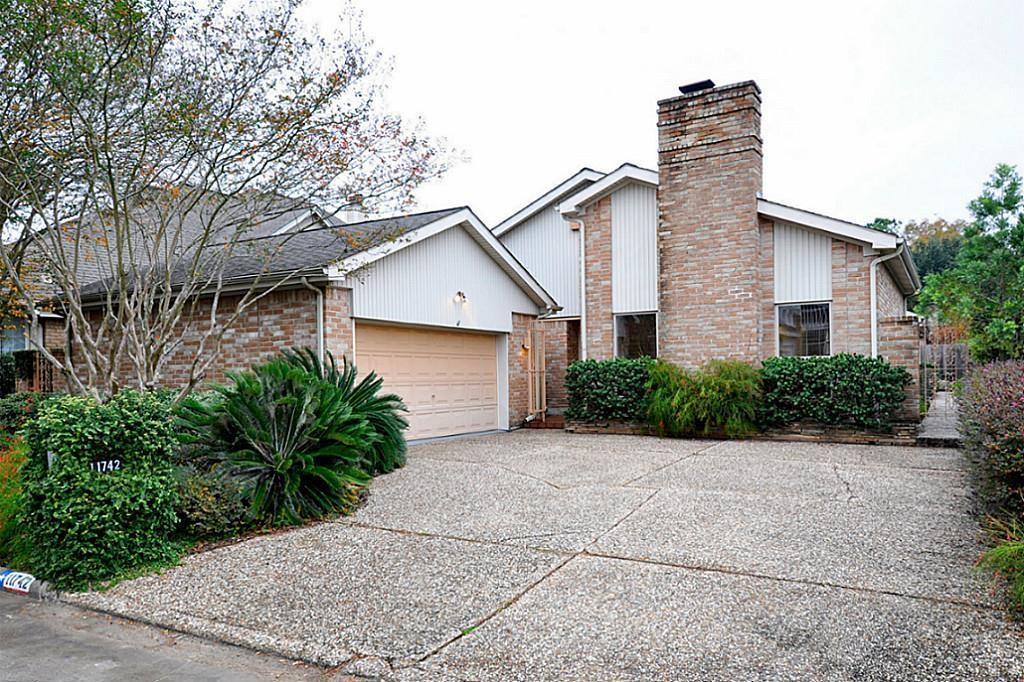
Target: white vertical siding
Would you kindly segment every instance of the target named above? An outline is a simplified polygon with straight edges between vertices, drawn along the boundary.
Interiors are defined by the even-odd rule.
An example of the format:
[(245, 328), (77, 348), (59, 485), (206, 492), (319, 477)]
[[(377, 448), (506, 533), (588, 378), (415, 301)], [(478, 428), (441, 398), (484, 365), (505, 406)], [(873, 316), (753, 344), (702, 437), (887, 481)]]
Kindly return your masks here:
[(774, 267), (775, 299), (777, 303), (796, 301), (813, 301), (830, 300), (832, 296), (831, 236), (786, 223), (776, 222), (774, 228)]
[(612, 243), (612, 297), (613, 313), (652, 311), (658, 308), (657, 279), (657, 205), (655, 188), (637, 184), (630, 184), (612, 193), (611, 199)]
[(564, 220), (553, 205), (550, 205), (499, 238), (564, 310), (558, 312), (558, 317), (572, 317), (580, 315), (579, 231), (570, 229), (568, 222)]
[[(538, 307), (462, 227), (454, 227), (395, 252), (348, 276), (353, 288), (353, 316), (357, 318), (492, 331), (511, 331), (511, 312), (539, 314)], [(456, 303), (454, 297), (459, 290), (465, 293), (467, 302)]]

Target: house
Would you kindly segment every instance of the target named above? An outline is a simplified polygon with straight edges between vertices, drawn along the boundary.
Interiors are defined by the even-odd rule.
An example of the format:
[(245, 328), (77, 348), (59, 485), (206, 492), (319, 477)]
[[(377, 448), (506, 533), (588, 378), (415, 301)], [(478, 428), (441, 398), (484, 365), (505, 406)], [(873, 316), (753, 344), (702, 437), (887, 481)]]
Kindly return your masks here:
[[(224, 337), (221, 351), (203, 381), (221, 381), (227, 371), (244, 369), (289, 347), (306, 346), (353, 360), (361, 371), (375, 370), (385, 378), (386, 389), (402, 396), (410, 410), (409, 439), (515, 427), (527, 417), (531, 401), (531, 330), (536, 318), (557, 311), (559, 305), (468, 208), (455, 208), (342, 225), (308, 207), (262, 228), (260, 233), (244, 241), (253, 256), (237, 245), (223, 273), (226, 292), (233, 284), (248, 286), (258, 274), (260, 287), (277, 287), (250, 307)], [(199, 349), (198, 335), (182, 328), (180, 344), (163, 370), (163, 385), (182, 385), (188, 378), (188, 368)], [(106, 304), (110, 280), (98, 279), (82, 289), (82, 303), (99, 315)], [(63, 320), (47, 320), (43, 325), (46, 347), (65, 350)], [(363, 249), (358, 239), (344, 238), (366, 234), (391, 234), (395, 239), (376, 240)], [(192, 319), (205, 319), (212, 304), (204, 299)], [(221, 304), (229, 311), (235, 307), (225, 294)]]
[(906, 302), (921, 286), (904, 240), (893, 235), (762, 197), (761, 91), (753, 81), (718, 87), (708, 80), (680, 88), (680, 95), (658, 102), (658, 170), (624, 164), (608, 174), (583, 168), (496, 226), (494, 233), (560, 303), (562, 309), (537, 324), (544, 330), (548, 404), (554, 411), (565, 406), (564, 367), (579, 358), (656, 356), (686, 366), (697, 366), (714, 357), (756, 362), (775, 355), (816, 356), (845, 352), (881, 356), (906, 367), (914, 378), (901, 417), (917, 419), (921, 331)]
[[(351, 358), (362, 372), (376, 370), (410, 407), (410, 439), (515, 427), (545, 411), (565, 408), (564, 368), (576, 358), (656, 356), (691, 367), (715, 357), (756, 362), (775, 355), (824, 355), (845, 352), (879, 355), (908, 368), (917, 381), (921, 332), (906, 303), (921, 285), (906, 247), (898, 237), (761, 197), (760, 89), (752, 81), (717, 88), (709, 81), (681, 88), (681, 95), (658, 102), (659, 158), (657, 171), (626, 163), (609, 173), (583, 168), (490, 230), (466, 207), (373, 220), (340, 221), (312, 206), (285, 204), (236, 247), (223, 271), (228, 286), (248, 287), (256, 279), (269, 291), (225, 334), (217, 360), (201, 379), (211, 382), (296, 345)], [(163, 371), (162, 382), (174, 386), (187, 381), (189, 366), (203, 348), (186, 323), (174, 336), (178, 347)], [(98, 318), (110, 298), (109, 280), (99, 271), (81, 293)], [(62, 319), (44, 319), (42, 342), (48, 347), (75, 354), (64, 334)], [(904, 417), (917, 415), (917, 384), (908, 387)], [(191, 320), (207, 318), (213, 301), (201, 297)], [(393, 237), (360, 247), (366, 234), (385, 234)], [(233, 310), (229, 293), (220, 303)]]

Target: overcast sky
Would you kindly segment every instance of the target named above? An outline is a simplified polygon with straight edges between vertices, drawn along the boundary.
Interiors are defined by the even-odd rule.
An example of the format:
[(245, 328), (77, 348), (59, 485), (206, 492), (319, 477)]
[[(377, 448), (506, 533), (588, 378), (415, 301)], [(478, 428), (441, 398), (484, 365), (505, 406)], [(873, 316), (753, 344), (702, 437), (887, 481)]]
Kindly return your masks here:
[[(1024, 1), (965, 2), (659, 2), (463, 1), (352, 0), (364, 12), (364, 29), (395, 63), (387, 102), (402, 115), (423, 116), (431, 133), (444, 137), (466, 157), (450, 173), (417, 193), (422, 210), (468, 204), (491, 226), (584, 165), (608, 171), (625, 161), (656, 167), (656, 100), (676, 94), (679, 85), (711, 77), (718, 85), (749, 79), (759, 82), (763, 96), (764, 193), (767, 198), (862, 222), (881, 215), (903, 219), (966, 216), (966, 207), (997, 162), (1024, 163)], [(336, 0), (314, 0), (318, 13), (336, 14)]]

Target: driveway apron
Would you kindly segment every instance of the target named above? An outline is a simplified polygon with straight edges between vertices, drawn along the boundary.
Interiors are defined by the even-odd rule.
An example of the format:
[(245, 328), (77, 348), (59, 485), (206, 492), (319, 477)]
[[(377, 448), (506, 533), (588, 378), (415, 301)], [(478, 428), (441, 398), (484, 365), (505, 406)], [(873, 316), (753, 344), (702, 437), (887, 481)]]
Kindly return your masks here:
[(329, 666), (363, 677), (401, 680), (736, 679), (1020, 679), (1024, 673), (1024, 637), (1005, 617), (989, 584), (972, 567), (982, 547), (961, 455), (955, 450), (743, 441), (699, 441), (523, 431), (414, 446), (407, 467), (374, 481), (369, 502), (352, 517), (255, 539), (190, 557), (178, 568), (118, 585), (107, 592), (66, 595), (73, 603), (195, 634)]

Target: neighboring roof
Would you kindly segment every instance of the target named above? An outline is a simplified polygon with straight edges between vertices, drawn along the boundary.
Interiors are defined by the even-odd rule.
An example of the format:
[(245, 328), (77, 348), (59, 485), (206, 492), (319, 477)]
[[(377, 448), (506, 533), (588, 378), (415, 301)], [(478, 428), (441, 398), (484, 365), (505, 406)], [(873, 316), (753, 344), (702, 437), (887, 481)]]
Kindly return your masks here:
[(768, 217), (817, 229), (851, 240), (867, 244), (876, 249), (889, 250), (897, 248), (900, 239), (895, 235), (851, 222), (779, 203), (759, 198), (757, 204), (759, 213)]
[[(239, 240), (231, 244), (231, 252), (226, 262), (218, 267), (224, 282), (242, 282), (258, 277), (271, 282), (283, 277), (318, 276), (340, 277), (435, 234), (460, 225), (466, 226), (470, 234), (511, 278), (539, 305), (556, 310), (561, 307), (467, 207), (452, 208), (341, 225), (335, 225)], [(106, 279), (82, 288), (82, 300), (103, 299), (112, 280)], [(171, 276), (172, 285), (185, 281), (186, 269), (182, 265)], [(213, 244), (208, 248), (215, 248), (226, 244)]]
[(559, 210), (563, 216), (570, 216), (578, 214), (586, 205), (601, 198), (630, 183), (638, 183), (654, 187), (658, 187), (658, 171), (643, 168), (630, 163), (625, 163), (593, 184), (563, 200), (559, 205)]
[(557, 201), (566, 195), (576, 190), (580, 187), (600, 180), (605, 174), (589, 168), (583, 168), (548, 191), (532, 202), (498, 224), (492, 231), (496, 236), (500, 236), (511, 230), (542, 210), (546, 206)]

